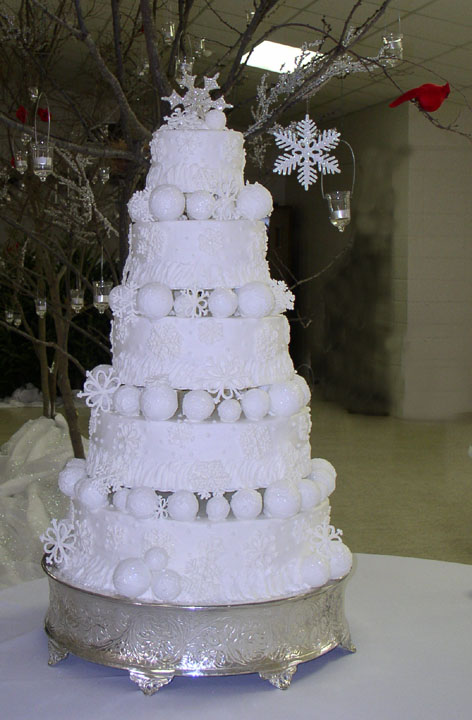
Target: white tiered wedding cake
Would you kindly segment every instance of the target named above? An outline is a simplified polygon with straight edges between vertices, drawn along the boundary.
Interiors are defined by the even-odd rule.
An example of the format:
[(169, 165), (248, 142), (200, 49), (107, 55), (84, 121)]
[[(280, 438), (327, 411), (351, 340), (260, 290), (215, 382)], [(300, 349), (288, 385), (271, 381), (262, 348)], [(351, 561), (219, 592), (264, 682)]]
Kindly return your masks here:
[(88, 374), (83, 393), (92, 409), (88, 460), (71, 459), (59, 477), (60, 490), (72, 499), (67, 519), (54, 521), (43, 537), (48, 560), (70, 584), (104, 594), (155, 602), (198, 605), (238, 604), (300, 594), (348, 574), (352, 556), (329, 521), (329, 495), (335, 487), (335, 469), (325, 460), (310, 458), (310, 393), (305, 380), (295, 373), (288, 351), (289, 323), (282, 313), (293, 305), (293, 297), (283, 282), (271, 280), (266, 255), (267, 243), (264, 219), (272, 210), (271, 194), (259, 184), (243, 184), (244, 157), (243, 135), (226, 128), (225, 101), (210, 98), (217, 81), (206, 78), (204, 88), (195, 88), (193, 77), (184, 77), (187, 94), (170, 96), (172, 114), (152, 138), (152, 160), (145, 189), (134, 194), (129, 204), (131, 220), (129, 256), (121, 285), (113, 290), (109, 301), (114, 314), (112, 334), (113, 366), (100, 365)]

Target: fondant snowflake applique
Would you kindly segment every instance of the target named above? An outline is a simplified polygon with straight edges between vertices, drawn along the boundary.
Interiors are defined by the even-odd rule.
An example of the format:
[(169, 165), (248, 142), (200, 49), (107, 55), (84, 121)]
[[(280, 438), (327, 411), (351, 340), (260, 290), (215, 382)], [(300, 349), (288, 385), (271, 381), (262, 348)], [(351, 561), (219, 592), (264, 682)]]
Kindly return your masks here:
[(322, 523), (314, 528), (311, 539), (318, 553), (328, 559), (331, 557), (331, 548), (330, 546), (332, 542), (342, 542), (342, 530), (338, 530), (333, 526), (329, 524), (326, 519)]
[(135, 314), (135, 305), (136, 295), (138, 287), (136, 283), (131, 281), (114, 287), (110, 294), (110, 307), (115, 317), (121, 318)]
[(194, 289), (185, 289), (180, 293), (178, 302), (183, 316), (191, 318), (202, 317), (208, 315), (208, 304), (209, 292), (207, 291), (193, 288)]
[(120, 384), (119, 378), (115, 375), (113, 367), (109, 365), (99, 365), (91, 371), (86, 371), (86, 378), (83, 391), (78, 393), (78, 398), (85, 398), (86, 406), (109, 412), (112, 407), (112, 400), (114, 393)]
[(167, 123), (168, 127), (173, 128), (184, 127), (190, 129), (201, 127), (206, 113), (213, 109), (222, 110), (233, 107), (226, 103), (223, 97), (212, 99), (210, 92), (219, 88), (217, 81), (218, 73), (213, 78), (204, 77), (204, 88), (195, 87), (196, 75), (190, 75), (185, 71), (182, 76), (178, 81), (179, 86), (185, 90), (185, 94), (182, 96), (174, 90), (171, 95), (162, 99), (168, 101), (171, 107), (172, 113), (167, 119)]
[(168, 502), (166, 498), (158, 494), (156, 497), (156, 510), (155, 512), (157, 519), (164, 519), (168, 518), (169, 513), (168, 512)]
[(294, 302), (295, 298), (294, 295), (283, 280), (277, 280), (271, 279), (270, 284), (271, 289), (274, 296), (275, 303), (273, 312), (276, 314), (284, 312), (286, 310), (292, 310), (294, 307)]
[(317, 169), (324, 174), (340, 173), (338, 160), (333, 156), (326, 153), (336, 147), (340, 140), (340, 133), (335, 129), (324, 130), (320, 133), (314, 121), (307, 115), (293, 127), (273, 131), (277, 146), (286, 151), (283, 155), (279, 156), (274, 165), (274, 172), (284, 175), (290, 175), (294, 169), (298, 166), (297, 179), (306, 190), (317, 181), (318, 176)]
[(47, 556), (46, 563), (50, 565), (54, 564), (58, 566), (62, 564), (71, 554), (74, 548), (76, 540), (73, 528), (72, 523), (66, 519), (62, 520), (52, 519), (51, 525), (44, 534), (40, 536), (40, 540), (43, 544), (44, 550)]

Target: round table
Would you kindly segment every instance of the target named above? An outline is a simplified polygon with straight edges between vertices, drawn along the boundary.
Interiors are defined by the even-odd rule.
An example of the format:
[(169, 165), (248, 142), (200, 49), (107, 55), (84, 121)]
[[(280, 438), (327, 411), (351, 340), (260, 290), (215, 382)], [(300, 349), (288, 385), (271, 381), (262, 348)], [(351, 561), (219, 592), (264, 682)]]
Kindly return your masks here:
[(278, 690), (255, 675), (208, 678), (178, 678), (151, 697), (145, 697), (129, 679), (128, 672), (88, 663), (72, 655), (54, 667), (48, 667), (47, 639), (43, 629), (43, 622), (48, 603), (47, 579), (16, 585), (0, 592), (0, 717), (5, 720), (83, 720), (90, 717), (99, 720), (151, 719), (242, 720), (286, 720), (324, 718), (331, 720), (468, 720), (472, 715), (472, 566), (428, 560), (362, 554), (355, 556), (354, 570), (346, 590), (346, 614), (357, 653), (351, 654), (340, 648), (300, 666), (287, 691)]

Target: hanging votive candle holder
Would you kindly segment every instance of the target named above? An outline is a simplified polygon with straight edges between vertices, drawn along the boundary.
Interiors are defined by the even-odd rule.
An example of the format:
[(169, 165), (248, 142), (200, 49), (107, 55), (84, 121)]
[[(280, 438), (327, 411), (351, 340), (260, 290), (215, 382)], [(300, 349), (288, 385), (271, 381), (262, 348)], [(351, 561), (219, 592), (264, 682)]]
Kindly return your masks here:
[(18, 312), (14, 312), (13, 315), (13, 325), (17, 328), (19, 328), (21, 325), (22, 321), (21, 314)]
[(21, 133), (20, 139), (23, 145), (27, 145), (31, 140), (31, 138), (30, 134), (29, 134), (25, 132)]
[(93, 283), (93, 302), (94, 306), (98, 311), (102, 315), (109, 306), (109, 296), (113, 286), (113, 284), (111, 281), (107, 281), (103, 280), (95, 281)]
[(6, 309), (5, 312), (5, 319), (8, 324), (13, 324), (14, 317), (14, 313), (13, 310), (9, 309)]
[(397, 31), (396, 33), (388, 33), (383, 38), (383, 46), (381, 50), (382, 64), (391, 67), (396, 66), (403, 58), (403, 43), (402, 45), (403, 35)]
[(15, 152), (15, 168), (22, 176), (27, 169), (28, 165), (28, 155), (27, 151), (23, 149), (20, 149)]
[(76, 289), (72, 289), (70, 295), (72, 311), (77, 314), (83, 309), (84, 305), (84, 291), (81, 287)]
[(39, 94), (38, 88), (36, 86), (32, 86), (28, 88), (28, 91), (31, 102), (35, 102), (38, 100)]
[(324, 195), (328, 203), (329, 213), (329, 217), (331, 224), (341, 232), (343, 232), (350, 222), (351, 218), (350, 203), (351, 191), (333, 191)]
[(44, 139), (40, 139), (31, 144), (32, 152), (33, 172), (43, 183), (53, 170), (53, 150), (54, 152), (53, 144), (48, 140)]
[(175, 24), (173, 20), (167, 20), (162, 27), (163, 43), (168, 46), (171, 45), (175, 37)]
[(36, 313), (40, 318), (44, 318), (46, 314), (47, 310), (47, 302), (46, 298), (42, 297), (37, 297), (35, 300), (35, 307)]
[(177, 59), (177, 70), (178, 74), (182, 76), (185, 74), (192, 75), (194, 59), (192, 56), (187, 56), (182, 59)]
[(100, 181), (103, 185), (107, 183), (110, 177), (110, 167), (108, 166), (103, 166), (98, 169), (98, 177)]

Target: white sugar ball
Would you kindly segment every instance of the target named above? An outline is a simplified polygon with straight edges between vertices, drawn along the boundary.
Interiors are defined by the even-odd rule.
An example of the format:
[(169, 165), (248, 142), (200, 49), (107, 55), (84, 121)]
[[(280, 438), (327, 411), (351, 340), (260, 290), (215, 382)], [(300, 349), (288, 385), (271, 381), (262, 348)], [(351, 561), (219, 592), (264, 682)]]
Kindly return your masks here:
[(207, 220), (213, 213), (215, 206), (215, 198), (212, 193), (202, 190), (186, 194), (186, 213), (188, 218), (196, 220)]
[[(336, 473), (331, 471), (331, 469), (324, 464), (325, 461), (320, 463), (318, 461), (323, 459), (312, 459), (310, 478), (318, 483), (324, 490), (325, 497), (329, 496), (335, 490), (336, 484)], [(331, 466), (332, 470), (335, 469)], [(332, 465), (329, 462), (328, 465)]]
[(205, 114), (205, 123), (208, 128), (212, 130), (222, 130), (226, 125), (226, 117), (224, 112), (220, 110), (216, 109), (212, 109)]
[(336, 480), (337, 474), (335, 469), (333, 465), (327, 460), (323, 458), (313, 458), (311, 461), (311, 465), (312, 473), (322, 469), (332, 476), (334, 480)]
[(193, 313), (196, 305), (192, 302), (192, 298), (188, 295), (184, 293), (179, 293), (176, 297), (173, 305), (175, 314), (179, 317), (191, 317)]
[(178, 407), (178, 399), (176, 390), (165, 383), (160, 383), (157, 385), (146, 388), (142, 393), (140, 403), (143, 414), (147, 419), (156, 421), (169, 419), (174, 415)]
[(241, 407), (239, 402), (234, 398), (229, 398), (221, 401), (218, 406), (217, 410), (219, 417), (222, 422), (236, 422), (240, 418), (241, 412)]
[(311, 398), (311, 392), (307, 382), (301, 375), (295, 374), (292, 380), (293, 383), (298, 386), (302, 393), (304, 401), (304, 405), (309, 405)]
[(152, 517), (156, 510), (157, 506), (157, 499), (155, 491), (149, 487), (139, 487), (130, 489), (128, 496), (126, 506), (127, 511), (136, 518), (145, 519)]
[(68, 461), (63, 470), (59, 473), (58, 482), (59, 488), (63, 494), (69, 497), (73, 497), (75, 493), (74, 489), (77, 482), (86, 478), (86, 464), (85, 460), (78, 458), (73, 458)]
[(260, 388), (253, 388), (244, 393), (241, 399), (241, 405), (245, 415), (250, 420), (255, 421), (259, 421), (269, 412), (270, 400), (268, 393), (264, 390)]
[(154, 189), (150, 195), (149, 206), (151, 214), (156, 220), (165, 221), (175, 220), (183, 214), (185, 207), (185, 196), (177, 186), (173, 185), (161, 185)]
[(272, 197), (269, 191), (258, 183), (252, 185), (248, 184), (242, 188), (238, 195), (236, 205), (239, 212), (243, 217), (252, 220), (258, 220), (267, 217), (272, 211)]
[(95, 511), (107, 505), (107, 496), (101, 492), (87, 479), (77, 481), (74, 490), (75, 495), (81, 503), (87, 507), (90, 511)]
[(136, 300), (136, 307), (138, 312), (155, 319), (161, 318), (169, 314), (173, 305), (173, 294), (169, 287), (159, 282), (152, 282), (145, 285), (138, 290)]
[(135, 598), (141, 595), (149, 588), (151, 581), (151, 573), (144, 561), (139, 558), (129, 558), (118, 563), (113, 574), (113, 583), (118, 593), (129, 598)]
[(190, 421), (199, 422), (208, 418), (213, 412), (215, 405), (214, 400), (208, 392), (204, 390), (191, 390), (184, 395), (182, 406), (182, 410), (184, 414)]
[(298, 479), (296, 484), (301, 496), (301, 510), (304, 511), (311, 509), (319, 504), (323, 498), (320, 488), (314, 481), (308, 478)]
[(274, 306), (274, 296), (270, 287), (262, 282), (256, 281), (246, 284), (237, 290), (239, 310), (243, 317), (250, 317), (259, 318), (269, 316)]
[(140, 398), (141, 392), (139, 388), (132, 386), (123, 385), (118, 388), (113, 397), (113, 403), (115, 411), (127, 416), (135, 416), (139, 415), (140, 409)]
[(238, 305), (238, 297), (234, 291), (228, 288), (217, 288), (209, 295), (208, 304), (209, 310), (214, 317), (223, 318), (229, 317), (235, 313)]
[(298, 412), (303, 405), (303, 395), (302, 391), (298, 385), (290, 381), (272, 384), (269, 389), (270, 405), (270, 411), (273, 415), (287, 417)]
[(114, 493), (113, 498), (113, 505), (117, 510), (124, 511), (126, 508), (129, 491), (129, 489), (125, 488), (121, 488)]
[(300, 509), (302, 500), (300, 491), (294, 483), (283, 481), (278, 481), (266, 488), (264, 495), (264, 510), (265, 514), (271, 517), (282, 518), (289, 518), (294, 516)]
[(168, 554), (165, 549), (156, 546), (152, 547), (145, 553), (144, 560), (149, 569), (153, 571), (160, 571), (165, 569), (168, 563), (169, 559)]
[(242, 520), (254, 519), (262, 512), (262, 498), (260, 493), (254, 489), (241, 489), (234, 493), (231, 500), (231, 509), (236, 518)]
[(166, 602), (170, 602), (179, 596), (182, 588), (182, 582), (179, 574), (171, 570), (163, 570), (155, 575), (152, 581), (152, 589), (157, 599)]
[(199, 505), (197, 497), (192, 492), (185, 490), (179, 490), (168, 497), (168, 511), (171, 518), (175, 520), (184, 521), (190, 521), (195, 519), (199, 509)]
[(330, 567), (330, 579), (339, 579), (343, 577), (350, 571), (352, 564), (352, 554), (348, 547), (341, 542), (337, 541), (330, 541), (330, 557), (329, 561)]
[(206, 509), (207, 515), (210, 521), (215, 522), (221, 521), (225, 519), (229, 513), (230, 509), (230, 505), (228, 501), (222, 496), (214, 496), (207, 501)]
[(314, 554), (303, 559), (300, 567), (302, 581), (311, 587), (321, 587), (330, 579), (330, 571), (328, 562), (324, 559)]

